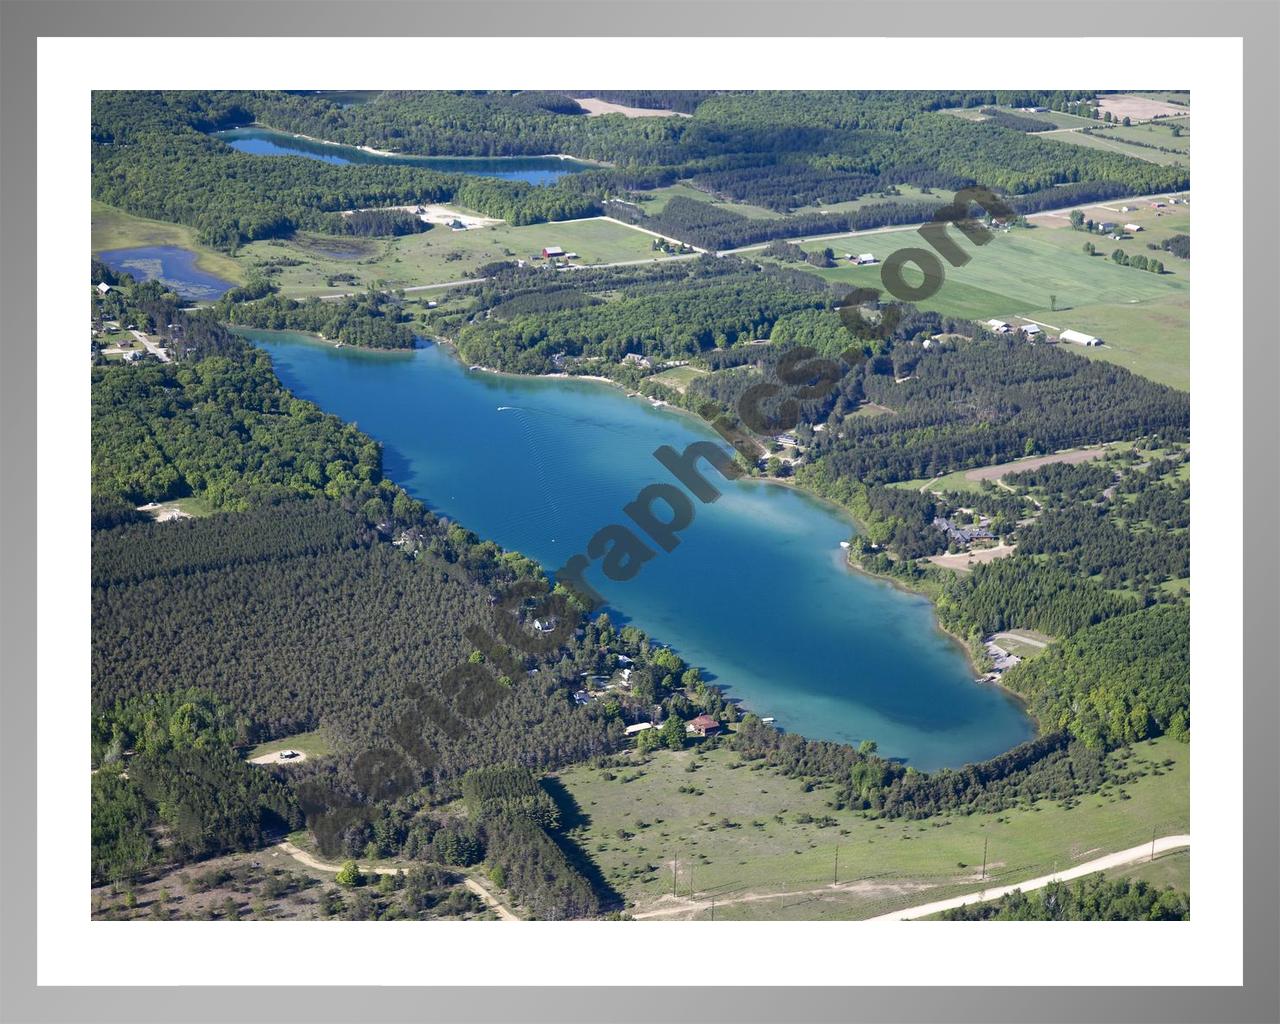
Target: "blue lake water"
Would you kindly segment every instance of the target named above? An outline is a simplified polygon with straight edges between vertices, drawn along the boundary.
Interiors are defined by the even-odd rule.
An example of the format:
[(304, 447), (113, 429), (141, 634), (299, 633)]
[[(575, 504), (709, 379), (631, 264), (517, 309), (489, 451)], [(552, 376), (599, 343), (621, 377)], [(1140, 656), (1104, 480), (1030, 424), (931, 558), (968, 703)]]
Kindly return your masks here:
[(215, 300), (233, 287), (232, 283), (200, 269), (196, 262), (196, 254), (189, 250), (174, 246), (148, 246), (104, 251), (97, 254), (97, 258), (117, 273), (128, 273), (138, 280), (159, 280), (182, 296), (195, 300)]
[(262, 156), (299, 156), (336, 165), (357, 164), (406, 164), (449, 173), (460, 173), (522, 181), (538, 185), (549, 184), (568, 174), (587, 169), (592, 165), (569, 159), (553, 156), (507, 157), (465, 157), (390, 155), (371, 152), (350, 146), (307, 139), (261, 127), (243, 127), (212, 133), (212, 137), (222, 140), (238, 151)]
[[(660, 552), (628, 583), (610, 582), (595, 564), (585, 577), (619, 614), (709, 673), (749, 708), (805, 736), (853, 742), (872, 737), (883, 752), (929, 770), (993, 756), (1033, 736), (1033, 725), (1012, 697), (977, 682), (958, 645), (938, 630), (929, 602), (848, 570), (839, 545), (853, 529), (840, 512), (791, 488), (745, 480), (726, 481), (708, 466), (705, 473), (724, 494), (715, 504), (699, 504), (674, 553)], [(368, 432), (385, 446), (385, 473), (441, 514), (554, 570), (585, 547), (591, 535), (607, 523), (630, 523), (621, 510), (646, 483), (675, 481), (651, 453), (665, 443), (679, 450), (696, 440), (719, 440), (697, 420), (633, 398), (606, 384), (558, 379), (515, 378), (468, 370), (439, 346), (392, 354), (335, 348), (290, 333), (244, 331), (269, 352), (286, 387)]]

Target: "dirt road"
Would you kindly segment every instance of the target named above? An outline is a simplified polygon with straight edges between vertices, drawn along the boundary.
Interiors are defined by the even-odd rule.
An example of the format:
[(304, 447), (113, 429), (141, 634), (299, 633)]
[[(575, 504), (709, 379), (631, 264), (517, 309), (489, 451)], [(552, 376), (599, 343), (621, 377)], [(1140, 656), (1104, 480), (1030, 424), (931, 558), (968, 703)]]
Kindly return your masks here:
[(888, 883), (860, 880), (852, 882), (828, 884), (815, 888), (776, 892), (748, 892), (737, 896), (713, 899), (708, 897), (690, 899), (669, 894), (663, 896), (650, 909), (632, 914), (635, 920), (659, 919), (711, 910), (716, 907), (774, 900), (783, 898), (816, 897), (847, 893), (882, 897), (907, 894), (931, 888), (931, 884), (910, 882)]
[[(1148, 843), (1101, 857), (1054, 874), (951, 898), (899, 910), (866, 920), (873, 921), (892, 921), (916, 919), (970, 904), (993, 900), (1017, 890), (1027, 892), (1042, 888), (1054, 881), (1067, 881), (1100, 871), (1143, 861), (1152, 856), (1153, 844)], [(1157, 838), (1154, 843), (1155, 854), (1191, 846), (1190, 835), (1176, 835)]]
[(469, 877), (464, 880), (465, 886), (474, 893), (504, 921), (517, 921), (522, 920), (509, 910), (487, 889), (473, 878)]
[[(322, 861), (286, 840), (276, 845), (277, 849), (312, 869), (336, 874), (341, 868), (340, 864)], [(513, 913), (486, 888), (470, 876), (464, 879), (464, 886), (476, 895), (504, 921), (517, 921), (522, 920)], [(403, 866), (383, 867), (361, 866), (362, 873), (395, 875)]]

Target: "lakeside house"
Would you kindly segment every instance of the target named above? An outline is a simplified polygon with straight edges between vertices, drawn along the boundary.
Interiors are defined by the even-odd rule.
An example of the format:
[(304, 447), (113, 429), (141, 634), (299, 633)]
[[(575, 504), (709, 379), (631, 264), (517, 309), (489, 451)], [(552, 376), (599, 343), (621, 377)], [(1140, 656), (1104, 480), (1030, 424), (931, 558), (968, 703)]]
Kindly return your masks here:
[(104, 295), (111, 291), (111, 286), (105, 282), (101, 282), (95, 287), (99, 294)]
[(965, 545), (977, 540), (988, 540), (995, 539), (993, 534), (985, 525), (973, 526), (960, 526), (943, 517), (934, 517), (933, 526), (947, 535), (949, 539)]
[(717, 734), (720, 730), (720, 722), (712, 716), (703, 713), (685, 724), (687, 733), (704, 737)]
[(544, 633), (552, 632), (556, 628), (558, 621), (556, 617), (552, 616), (551, 617), (535, 619), (533, 624), (536, 631)]

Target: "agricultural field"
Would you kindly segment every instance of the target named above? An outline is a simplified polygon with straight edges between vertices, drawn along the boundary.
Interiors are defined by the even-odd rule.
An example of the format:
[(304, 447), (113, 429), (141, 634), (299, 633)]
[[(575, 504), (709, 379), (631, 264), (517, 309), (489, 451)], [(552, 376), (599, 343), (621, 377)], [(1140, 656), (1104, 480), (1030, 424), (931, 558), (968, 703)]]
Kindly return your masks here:
[[(1073, 131), (1057, 132), (1044, 136), (1053, 141), (1113, 152), (1162, 165), (1189, 165), (1190, 129), (1183, 125), (1181, 135), (1175, 138), (1169, 125), (1173, 119), (1154, 122), (1136, 123), (1129, 126), (1117, 125), (1113, 127), (1099, 126), (1093, 121), (1095, 130), (1089, 133)], [(1178, 122), (1185, 125), (1189, 118), (1178, 118)], [(1177, 150), (1171, 153), (1161, 150)]]
[(910, 202), (937, 199), (937, 194), (931, 197), (910, 185), (898, 185), (899, 195), (884, 196), (877, 194), (866, 195), (854, 200), (829, 204), (799, 207), (790, 214), (785, 214), (760, 206), (728, 200), (719, 199), (687, 182), (678, 182), (673, 185), (641, 193), (640, 208), (650, 216), (656, 215), (664, 210), (668, 202), (678, 195), (701, 202), (721, 206), (730, 211), (744, 216), (762, 219), (778, 219), (789, 215), (823, 213), (846, 213), (870, 204)]
[[(961, 268), (946, 267), (946, 281), (935, 295), (918, 303), (923, 308), (972, 319), (1022, 317), (1058, 329), (1075, 328), (1103, 338), (1104, 347), (1078, 350), (1087, 357), (1114, 362), (1151, 379), (1186, 390), (1189, 386), (1189, 325), (1190, 263), (1165, 252), (1151, 252), (1146, 244), (1158, 243), (1176, 233), (1189, 233), (1189, 210), (1185, 207), (1121, 212), (1114, 206), (1081, 207), (1087, 217), (1142, 224), (1144, 231), (1120, 241), (1070, 230), (1067, 214), (1041, 214), (1031, 219), (1035, 227), (999, 233), (982, 249), (971, 248), (973, 259)], [(908, 229), (826, 240), (837, 256), (854, 247), (871, 251), (882, 259), (894, 250), (921, 244), (917, 231)], [(832, 269), (807, 271), (851, 287), (883, 288), (879, 266), (855, 267), (846, 262)], [(1117, 247), (1130, 256), (1143, 255), (1161, 259), (1167, 271), (1160, 275), (1115, 264), (1108, 256)], [(1082, 247), (1086, 241), (1093, 241), (1099, 253), (1088, 257)], [(911, 267), (905, 275), (909, 284), (918, 284), (921, 279)]]
[[(716, 919), (854, 919), (981, 888), (984, 840), (987, 846), (987, 878), (994, 884), (1008, 884), (1149, 841), (1153, 828), (1161, 835), (1187, 832), (1189, 746), (1163, 737), (1111, 755), (1131, 779), (1084, 798), (1070, 810), (1048, 800), (998, 814), (941, 816), (924, 821), (880, 820), (828, 806), (829, 791), (819, 787), (805, 793), (805, 784), (757, 763), (743, 762), (729, 749), (662, 751), (629, 767), (603, 769), (582, 765), (560, 772), (547, 785), (569, 808), (570, 835), (626, 900), (635, 917), (707, 919), (714, 912)], [(679, 896), (671, 896), (676, 857), (680, 862), (674, 880)]]
[(1143, 97), (1184, 108), (1190, 108), (1191, 95), (1189, 91), (1185, 90), (1163, 91), (1158, 90), (1154, 91), (1135, 91), (1132, 95)]
[(1188, 112), (1189, 104), (1189, 93), (1183, 92), (1167, 93), (1126, 93), (1101, 96), (1096, 104), (1104, 114), (1110, 111), (1115, 119), (1119, 120), (1127, 116), (1134, 120), (1144, 120), (1163, 115), (1177, 115)]
[(91, 251), (94, 255), (110, 250), (156, 246), (178, 246), (196, 253), (196, 264), (201, 270), (240, 284), (244, 279), (244, 265), (227, 254), (197, 244), (195, 231), (187, 226), (137, 217), (95, 200), (92, 205)]
[(385, 290), (443, 283), (471, 278), (477, 267), (495, 260), (534, 259), (545, 246), (558, 245), (567, 252), (577, 252), (576, 265), (655, 259), (651, 235), (602, 218), (513, 227), (506, 224), (456, 231), (439, 225), (424, 233), (388, 239), (335, 237), (301, 233), (289, 240), (256, 241), (240, 250), (235, 261), (245, 270), (278, 260), (281, 272), (272, 278), (285, 296), (300, 297), (361, 290), (373, 284)]
[(988, 466), (958, 471), (929, 479), (917, 479), (891, 483), (890, 487), (915, 490), (929, 490), (936, 493), (957, 492), (981, 493), (985, 481), (996, 481), (1006, 475), (1024, 471), (1057, 462), (1078, 463), (1104, 457), (1105, 453), (1123, 450), (1131, 447), (1131, 442), (1115, 442), (1111, 444), (1093, 447), (1070, 449), (1048, 455), (1034, 456)]
[[(1056, 111), (1029, 112), (1025, 113), (1016, 108), (1003, 108), (1013, 115), (1052, 123), (1057, 129), (1067, 129), (1078, 128), (1097, 124), (1097, 122), (1089, 118)], [(942, 111), (967, 120), (977, 122), (989, 120), (976, 106), (965, 108), (953, 108)], [(1031, 133), (1039, 135), (1044, 133)]]

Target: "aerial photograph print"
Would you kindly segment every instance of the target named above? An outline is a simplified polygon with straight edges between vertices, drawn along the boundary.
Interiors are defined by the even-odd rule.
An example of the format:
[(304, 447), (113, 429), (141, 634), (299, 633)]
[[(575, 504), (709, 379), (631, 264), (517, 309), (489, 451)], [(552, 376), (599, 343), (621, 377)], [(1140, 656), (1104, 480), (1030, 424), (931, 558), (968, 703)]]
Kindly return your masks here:
[(95, 91), (91, 100), (92, 214), (91, 305), (91, 916), (100, 921), (1190, 921), (1191, 91), (586, 90)]

